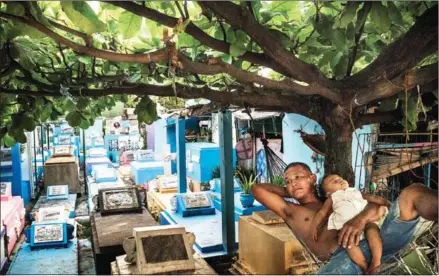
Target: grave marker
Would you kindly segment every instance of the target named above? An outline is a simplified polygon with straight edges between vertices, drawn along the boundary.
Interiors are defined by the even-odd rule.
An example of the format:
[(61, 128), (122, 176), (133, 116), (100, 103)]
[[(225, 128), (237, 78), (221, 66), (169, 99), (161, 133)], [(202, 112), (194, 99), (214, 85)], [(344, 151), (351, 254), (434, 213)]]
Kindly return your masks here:
[(176, 195), (177, 201), (177, 212), (180, 213), (184, 217), (194, 216), (201, 215), (210, 215), (215, 214), (215, 208), (213, 207), (213, 203), (211, 199), (210, 193), (200, 192), (202, 193), (178, 194)]
[(52, 207), (40, 208), (38, 212), (38, 221), (39, 223), (48, 222), (64, 222), (66, 221), (65, 208), (62, 206), (58, 206), (56, 207)]
[(137, 266), (138, 270), (141, 274), (153, 274), (183, 271), (195, 270), (195, 262), (193, 258), (191, 247), (187, 237), (185, 228), (180, 226), (172, 225), (165, 226), (145, 227), (135, 228), (133, 230), (136, 241)]
[(44, 247), (54, 247), (67, 246), (67, 228), (66, 223), (35, 223), (31, 225), (31, 247), (32, 249)]
[(135, 187), (120, 187), (114, 188), (99, 189), (99, 195), (98, 197), (100, 210), (102, 216), (109, 214), (129, 212), (140, 213), (142, 212), (142, 206), (138, 189)]
[(47, 198), (48, 200), (59, 199), (68, 199), (69, 197), (69, 189), (68, 185), (53, 185), (47, 187)]

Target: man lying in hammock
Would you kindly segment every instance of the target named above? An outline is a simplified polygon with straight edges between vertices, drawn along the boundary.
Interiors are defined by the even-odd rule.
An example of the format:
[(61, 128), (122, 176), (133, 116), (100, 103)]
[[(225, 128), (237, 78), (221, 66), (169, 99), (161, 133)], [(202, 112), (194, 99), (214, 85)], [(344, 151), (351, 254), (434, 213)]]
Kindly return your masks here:
[[(316, 177), (306, 164), (297, 162), (287, 166), (284, 173), (286, 188), (270, 184), (253, 184), (252, 189), (253, 194), (258, 201), (284, 219), (297, 238), (304, 242), (308, 248), (320, 261), (329, 261), (325, 266), (321, 267), (317, 274), (361, 274), (362, 270), (351, 261), (345, 248), (359, 245), (369, 263), (371, 256), (367, 241), (359, 241), (366, 225), (377, 217), (381, 207), (369, 202), (362, 212), (346, 223), (340, 231), (328, 230), (325, 226), (314, 243), (311, 228), (311, 224), (314, 217), (323, 205), (317, 194), (316, 185)], [(383, 243), (382, 262), (389, 259), (409, 243), (413, 235), (420, 216), (427, 220), (438, 221), (438, 196), (437, 191), (428, 188), (421, 184), (413, 184), (403, 189), (399, 197), (391, 206), (381, 228), (381, 236)], [(291, 197), (297, 200), (300, 204), (293, 204), (285, 201), (284, 197)]]

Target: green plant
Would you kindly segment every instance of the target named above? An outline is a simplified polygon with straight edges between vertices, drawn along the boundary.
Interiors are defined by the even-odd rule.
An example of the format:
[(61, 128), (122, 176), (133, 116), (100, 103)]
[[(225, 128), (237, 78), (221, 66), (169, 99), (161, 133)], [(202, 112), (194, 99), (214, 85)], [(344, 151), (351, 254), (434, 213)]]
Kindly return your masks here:
[(272, 184), (282, 186), (286, 185), (285, 184), (284, 179), (282, 175), (276, 175), (278, 176), (274, 176), (272, 180)]
[(235, 171), (235, 174), (238, 178), (242, 191), (243, 194), (250, 194), (251, 189), (252, 185), (256, 182), (257, 176), (253, 169), (247, 169), (239, 165)]
[(218, 166), (212, 169), (212, 179), (220, 178), (220, 167)]

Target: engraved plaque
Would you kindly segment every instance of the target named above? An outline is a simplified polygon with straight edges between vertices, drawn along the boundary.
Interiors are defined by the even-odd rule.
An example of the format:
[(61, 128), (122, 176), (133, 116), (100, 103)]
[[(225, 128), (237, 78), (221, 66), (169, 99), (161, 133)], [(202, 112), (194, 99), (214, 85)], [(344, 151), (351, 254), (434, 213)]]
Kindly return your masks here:
[(141, 275), (142, 274), (154, 274), (179, 271), (195, 270), (195, 264), (192, 253), (191, 245), (186, 234), (185, 228), (177, 225), (165, 225), (167, 226), (144, 227), (134, 228), (133, 232), (136, 240), (137, 253), (137, 267)]
[(187, 209), (193, 208), (210, 207), (211, 207), (211, 204), (209, 200), (207, 195), (199, 193), (200, 194), (195, 193), (193, 194), (188, 194), (182, 195), (182, 199), (184, 204)]
[(161, 263), (171, 261), (188, 260), (189, 258), (185, 246), (184, 242), (183, 235), (179, 234), (175, 234), (173, 235), (161, 235), (145, 237), (141, 239), (143, 247), (145, 258), (146, 263)]
[(34, 225), (34, 244), (53, 242), (62, 242), (63, 240), (64, 233), (63, 228), (63, 224), (49, 224), (45, 225)]
[(59, 141), (58, 141), (60, 145), (70, 145), (71, 143), (71, 137), (68, 135), (59, 135)]
[(66, 220), (65, 211), (64, 207), (60, 206), (56, 207), (54, 207), (40, 208), (38, 212), (38, 222), (49, 222), (64, 221)]
[(152, 150), (138, 150), (137, 153), (137, 159), (138, 161), (147, 160), (153, 160), (154, 158), (154, 154)]
[(120, 188), (115, 188), (99, 189), (99, 204), (101, 211), (101, 215), (112, 213), (133, 212), (142, 212), (142, 206), (138, 189), (135, 187), (118, 187)]
[(68, 185), (57, 185), (53, 186), (48, 186), (47, 189), (47, 195), (50, 196), (59, 196), (68, 194)]

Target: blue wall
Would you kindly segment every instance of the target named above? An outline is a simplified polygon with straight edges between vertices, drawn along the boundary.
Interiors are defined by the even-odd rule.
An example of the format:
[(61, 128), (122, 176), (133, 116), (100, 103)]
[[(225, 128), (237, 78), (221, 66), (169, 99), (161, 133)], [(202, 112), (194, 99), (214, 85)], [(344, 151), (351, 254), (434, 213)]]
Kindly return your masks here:
[[(324, 133), (322, 127), (315, 121), (301, 115), (289, 113), (285, 115), (282, 123), (283, 133), (283, 138), (284, 154), (283, 156), (284, 162), (288, 164), (292, 162), (302, 162), (308, 164), (315, 174), (316, 171), (319, 165), (318, 182), (324, 174), (324, 168), (322, 163), (316, 164), (312, 159), (313, 152), (302, 140), (299, 133), (295, 132), (303, 127), (303, 131), (310, 134)], [(354, 169), (356, 177), (355, 184), (356, 188), (364, 186), (365, 179), (364, 166), (361, 174), (361, 178), (360, 180), (361, 163), (363, 154), (358, 146), (358, 140), (354, 134), (352, 144), (352, 166)], [(355, 131), (359, 135), (361, 148), (364, 152), (368, 151), (370, 146), (369, 143), (362, 138), (361, 133), (371, 133), (371, 126), (369, 125)], [(357, 153), (358, 155), (357, 165), (355, 164)], [(325, 159), (321, 158), (319, 159), (323, 161)]]

